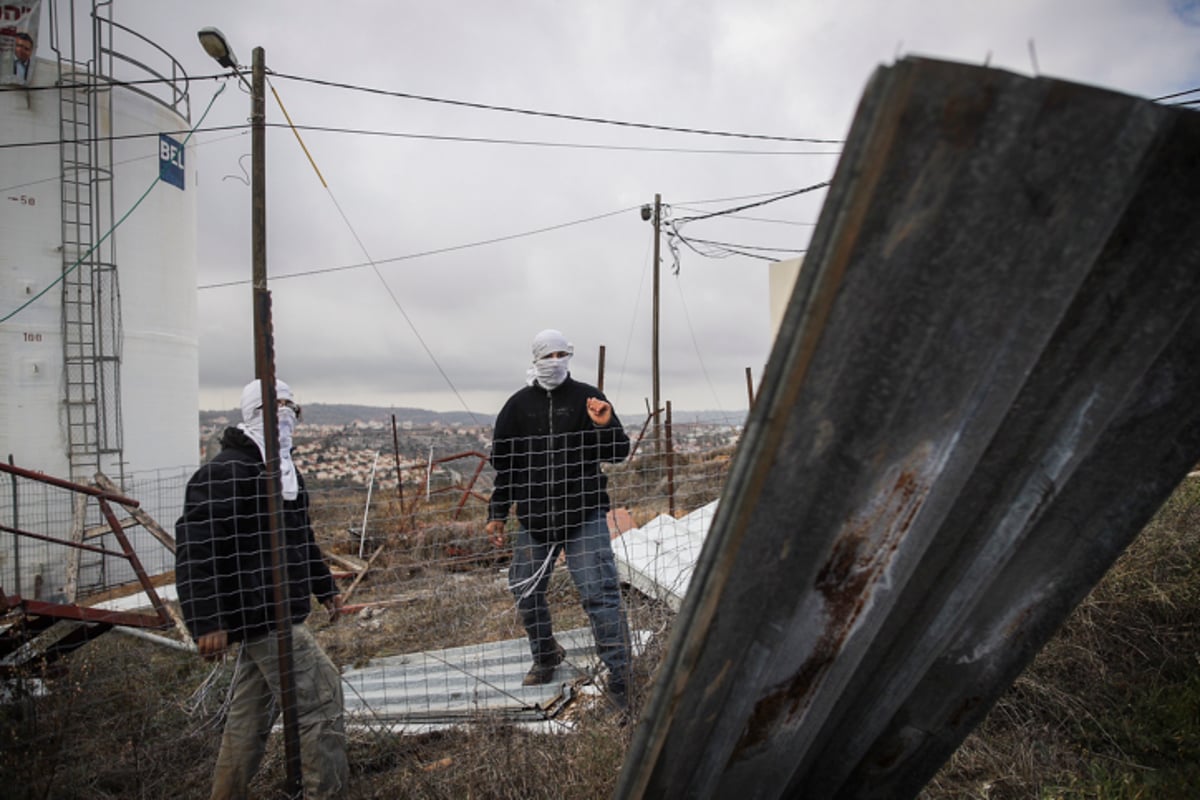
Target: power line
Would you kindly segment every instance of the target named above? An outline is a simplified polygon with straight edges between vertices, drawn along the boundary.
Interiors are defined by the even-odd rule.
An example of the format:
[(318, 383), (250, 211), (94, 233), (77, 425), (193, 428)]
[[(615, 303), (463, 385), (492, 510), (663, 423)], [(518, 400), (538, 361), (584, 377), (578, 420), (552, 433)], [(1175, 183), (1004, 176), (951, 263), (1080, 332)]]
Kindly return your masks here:
[[(583, 115), (578, 115), (439, 97), (351, 84), (271, 71), (273, 77), (321, 86), (403, 99), (482, 110), (586, 123), (697, 135), (767, 141), (816, 144), (844, 144), (845, 140), (771, 135), (656, 124)], [(171, 84), (179, 81), (168, 79), (145, 79), (130, 81), (109, 80), (100, 82), (107, 87), (131, 87), (149, 84)], [(222, 73), (189, 78), (189, 80), (228, 79), (230, 75)], [(58, 86), (30, 87), (31, 90), (58, 90)]]
[[(293, 132), (296, 138), (317, 176), (343, 221), (369, 263), (374, 273), (399, 312), (447, 385), (469, 415), (474, 423), (478, 425), (478, 420), (440, 363), (393, 290), (384, 278), (362, 239), (324, 178), (300, 136), (293, 126)], [(271, 88), (277, 103), (291, 127), (292, 121), (278, 93), (271, 83)]]
[[(766, 218), (737, 214), (729, 214), (725, 216), (731, 219), (744, 220), (763, 223), (805, 227), (815, 227), (817, 223), (813, 222), (805, 222), (790, 220)], [(673, 207), (687, 211), (697, 211), (697, 209), (692, 208), (682, 205), (676, 205)]]
[(684, 208), (688, 205), (701, 205), (721, 203), (737, 202), (762, 198), (770, 198), (782, 195), (790, 195), (794, 193), (793, 190), (788, 189), (769, 192), (762, 192), (753, 194), (730, 197), (701, 200), (684, 201), (683, 205), (673, 205), (672, 207)]
[[(346, 271), (365, 267), (416, 259), (505, 242), (597, 221), (633, 211), (640, 211), (640, 206), (632, 206), (579, 219), (516, 233), (377, 260), (301, 271), (271, 276), (272, 280), (280, 280)], [(760, 205), (784, 199), (828, 184), (819, 185), (791, 191), (763, 193), (727, 198), (688, 201), (692, 204), (727, 202), (754, 198), (767, 197), (772, 199), (745, 207)], [(248, 278), (239, 280), (198, 285), (200, 290), (231, 287), (249, 283)], [(712, 216), (724, 212), (715, 212)]]
[[(775, 262), (780, 260), (779, 258), (748, 251), (751, 249), (772, 251), (781, 249), (739, 245), (733, 245), (685, 237), (677, 233), (672, 233), (672, 240), (677, 239), (698, 255), (707, 258), (727, 258), (731, 256), (742, 256), (769, 262)], [(798, 255), (803, 254), (807, 251), (802, 249), (799, 250), (782, 250), (780, 251)], [(708, 250), (703, 250), (696, 246), (698, 244), (705, 244), (709, 246)], [(678, 265), (674, 274), (679, 274)], [(676, 263), (678, 264), (678, 257), (676, 253)], [(676, 248), (672, 247), (674, 253)]]
[[(68, 274), (74, 271), (99, 248), (102, 243), (114, 233), (116, 229), (122, 225), (161, 182), (159, 177), (155, 176), (147, 188), (128, 210), (110, 227), (103, 233), (89, 249), (85, 252), (68, 268), (62, 271), (57, 278), (20, 306), (0, 318), (0, 323), (7, 322), (44, 295), (66, 278)], [(203, 122), (219, 95), (223, 92), (225, 87), (221, 85), (210, 100), (200, 120), (197, 125)], [(183, 145), (187, 144), (189, 136), (184, 138)]]
[(1153, 102), (1159, 102), (1184, 96), (1193, 94), (1200, 93), (1200, 87), (1182, 91), (1157, 97), (1152, 99)]
[(677, 272), (675, 281), (685, 320), (702, 373), (715, 401), (718, 410), (724, 415), (725, 411), (718, 396), (704, 361), (683, 291), (681, 282)]
[[(51, 182), (56, 183), (61, 180), (61, 176), (56, 175), (52, 177), (27, 181), (22, 183), (5, 186), (0, 186), (0, 192), (5, 192)], [(138, 156), (113, 162), (112, 167), (124, 166), (140, 161), (155, 160), (159, 158), (157, 152), (149, 155)], [(201, 142), (194, 143), (192, 147), (200, 147), (240, 137), (243, 134), (237, 134), (232, 136), (220, 137)]]
[(580, 122), (680, 133), (735, 138), (798, 143), (831, 144), (844, 144), (845, 140), (779, 136), (671, 126), (598, 117), (542, 111), (523, 108), (435, 97), (355, 85), (279, 73), (272, 73), (275, 77), (324, 86), (392, 97), (477, 109)]
[(746, 250), (751, 250), (769, 252), (796, 253), (801, 253), (805, 250), (793, 248), (783, 248), (729, 243), (711, 240), (694, 238), (690, 238), (689, 241), (696, 243), (708, 245), (719, 248), (740, 248)]
[[(775, 194), (754, 202), (694, 216), (668, 220), (667, 224), (670, 229), (668, 244), (675, 260), (675, 273), (679, 274), (679, 251), (676, 243), (680, 242), (699, 255), (708, 258), (724, 258), (734, 255), (738, 255), (771, 262), (780, 260), (751, 250), (783, 252), (801, 254), (805, 250), (790, 250), (730, 244), (686, 237), (681, 233), (681, 227), (689, 223), (729, 215), (752, 208), (759, 207), (827, 187), (831, 184), (825, 181), (799, 189)], [(707, 249), (703, 250), (697, 245), (704, 245)]]
[(810, 186), (788, 192), (757, 202), (747, 204), (733, 208), (708, 213), (696, 216), (683, 218), (670, 222), (673, 228), (686, 223), (725, 215), (765, 205), (802, 194), (818, 190), (829, 186), (831, 182), (825, 181)]
[[(640, 209), (640, 206), (633, 206), (581, 219), (553, 225), (533, 230), (482, 240), (378, 260), (276, 275), (271, 276), (273, 280), (279, 280), (331, 273), (443, 254), (517, 239), (540, 234), (599, 220)], [(241, 280), (201, 285), (197, 289), (209, 289), (243, 285), (251, 281), (244, 279)]]
[[(328, 126), (306, 125), (289, 126), (283, 123), (265, 123), (266, 128), (285, 128), (311, 132), (318, 132), (442, 142), (589, 150), (716, 155), (773, 156), (840, 156), (840, 150), (764, 150), (696, 148), (586, 143), (432, 134)], [(161, 134), (180, 135), (189, 131), (155, 131), (150, 132), (67, 139), (40, 140), (29, 142), (0, 143), (0, 149), (57, 146), (68, 144), (78, 145), (152, 138), (158, 138)], [(242, 131), (250, 129), (247, 123), (234, 125), (214, 126), (196, 131), (202, 133), (233, 130)]]

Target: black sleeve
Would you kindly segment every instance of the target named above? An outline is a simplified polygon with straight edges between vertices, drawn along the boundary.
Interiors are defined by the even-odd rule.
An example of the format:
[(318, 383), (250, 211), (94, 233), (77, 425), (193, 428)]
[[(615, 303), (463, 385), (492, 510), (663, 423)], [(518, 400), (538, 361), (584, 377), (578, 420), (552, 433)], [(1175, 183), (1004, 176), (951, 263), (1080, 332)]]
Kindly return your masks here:
[(200, 468), (189, 481), (186, 488), (183, 513), (176, 524), (176, 581), (182, 613), (190, 633), (196, 638), (225, 628), (220, 612), (218, 560), (223, 556), (221, 543), (232, 540), (237, 512), (236, 482), (231, 470), (210, 463)]
[(496, 473), (492, 492), (489, 502), (488, 520), (506, 520), (513, 500), (512, 493), (512, 464), (515, 430), (513, 424), (514, 412), (512, 408), (513, 402), (511, 397), (498, 414), (493, 431), (493, 440), (489, 460)]

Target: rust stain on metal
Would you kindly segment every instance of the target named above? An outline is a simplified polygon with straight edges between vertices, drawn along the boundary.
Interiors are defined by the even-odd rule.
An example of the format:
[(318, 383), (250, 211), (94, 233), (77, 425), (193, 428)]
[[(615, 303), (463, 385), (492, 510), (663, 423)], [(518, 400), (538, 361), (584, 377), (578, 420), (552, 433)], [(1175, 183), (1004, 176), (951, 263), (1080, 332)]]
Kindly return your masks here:
[(876, 512), (852, 521), (835, 541), (828, 558), (817, 575), (814, 587), (823, 597), (827, 623), (810, 654), (791, 678), (778, 685), (756, 703), (730, 759), (736, 761), (767, 740), (783, 724), (794, 722), (806, 711), (821, 681), (841, 651), (870, 596), (869, 590), (890, 563), (923, 504), (929, 488), (909, 470), (903, 470)]

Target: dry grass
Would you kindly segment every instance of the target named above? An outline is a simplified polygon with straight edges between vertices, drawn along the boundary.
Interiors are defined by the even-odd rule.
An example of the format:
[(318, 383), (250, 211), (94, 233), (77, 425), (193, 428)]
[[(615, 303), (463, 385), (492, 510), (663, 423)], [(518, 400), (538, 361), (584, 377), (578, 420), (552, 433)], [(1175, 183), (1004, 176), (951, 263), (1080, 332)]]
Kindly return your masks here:
[[(1176, 798), (1200, 782), (1200, 481), (1184, 485), (923, 793), (924, 798)], [(46, 696), (0, 705), (0, 795), (18, 800), (50, 798), (205, 798), (221, 725), (219, 708), (229, 672), (220, 673), (202, 703), (191, 697), (212, 670), (197, 657), (111, 633), (72, 654)], [(335, 663), (349, 668), (378, 655), (521, 637), (502, 572), (506, 558), (486, 545), (479, 509), (453, 520), (451, 497), (420, 505), (415, 528), (390, 498), (380, 498), (367, 551), (386, 545), (351, 600), (396, 603), (331, 624), (319, 613), (309, 623)], [(537, 736), (486, 718), (454, 730), (415, 737), (361, 729), (349, 738), (353, 798), (599, 798), (611, 796), (632, 733), (609, 713), (595, 709), (580, 711), (574, 733)], [(672, 620), (669, 612), (638, 597), (629, 598), (632, 627), (657, 631), (649, 649), (635, 661), (635, 699), (644, 701)], [(661, 479), (638, 471), (636, 464), (612, 471), (614, 502), (631, 508), (639, 524), (665, 510)], [(324, 547), (355, 554), (360, 544), (347, 528), (362, 515), (360, 494), (329, 492), (317, 513)], [(688, 509), (716, 496), (728, 459), (681, 459), (679, 485), (688, 487)], [(565, 570), (559, 570), (550, 591), (557, 626), (586, 624)], [(268, 798), (283, 778), (282, 741), (275, 735), (255, 788)]]
[(972, 733), (923, 793), (924, 800), (947, 798), (1123, 798), (1195, 798), (1200, 790), (1200, 481), (1192, 479), (1182, 485), (999, 702), (979, 729)]

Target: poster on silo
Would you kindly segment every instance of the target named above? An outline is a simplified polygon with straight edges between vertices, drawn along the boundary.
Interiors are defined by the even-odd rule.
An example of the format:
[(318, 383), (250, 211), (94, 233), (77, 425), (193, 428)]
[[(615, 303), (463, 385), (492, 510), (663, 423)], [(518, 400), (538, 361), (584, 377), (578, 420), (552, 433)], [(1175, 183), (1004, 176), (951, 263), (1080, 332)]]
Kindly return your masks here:
[(0, 4), (0, 86), (26, 86), (32, 81), (36, 60), (36, 49), (41, 8), (43, 0), (11, 0)]

